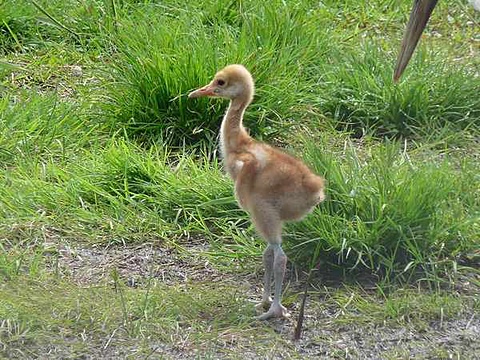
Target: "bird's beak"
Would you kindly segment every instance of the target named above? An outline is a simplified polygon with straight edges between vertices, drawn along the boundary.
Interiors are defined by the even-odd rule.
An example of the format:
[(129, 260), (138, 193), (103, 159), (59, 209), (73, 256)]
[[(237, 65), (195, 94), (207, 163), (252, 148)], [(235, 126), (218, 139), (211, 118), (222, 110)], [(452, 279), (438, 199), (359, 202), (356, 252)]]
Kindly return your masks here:
[(404, 36), (400, 52), (398, 56), (393, 78), (396, 83), (398, 81), (412, 56), (421, 35), (438, 0), (414, 0), (414, 4), (411, 12), (410, 17)]
[(195, 98), (211, 96), (215, 96), (213, 84), (209, 84), (205, 86), (196, 90), (195, 90), (188, 95), (188, 98)]

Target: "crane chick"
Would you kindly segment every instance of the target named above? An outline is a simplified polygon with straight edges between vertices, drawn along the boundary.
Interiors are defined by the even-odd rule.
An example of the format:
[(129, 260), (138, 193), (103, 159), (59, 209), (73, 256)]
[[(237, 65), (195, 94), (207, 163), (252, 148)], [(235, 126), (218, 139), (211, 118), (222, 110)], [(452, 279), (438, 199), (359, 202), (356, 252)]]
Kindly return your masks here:
[[(188, 98), (209, 97), (220, 97), (230, 100), (229, 106), (221, 124), (220, 143), (224, 164), (227, 172), (234, 182), (235, 196), (240, 206), (248, 212), (259, 234), (267, 241), (268, 245), (263, 254), (263, 261), (265, 269), (263, 299), (256, 307), (259, 311), (268, 310), (257, 318), (264, 320), (274, 317), (286, 317), (290, 315), (281, 303), (282, 287), (287, 259), (282, 247), (282, 226), (285, 221), (300, 220), (325, 198), (324, 191), (324, 179), (314, 173), (301, 161), (267, 144), (254, 140), (247, 132), (243, 125), (243, 115), (254, 96), (254, 82), (252, 76), (244, 66), (235, 64), (226, 67), (218, 72), (209, 84), (190, 93)], [(274, 279), (274, 296), (272, 302), (271, 295), (272, 274)]]

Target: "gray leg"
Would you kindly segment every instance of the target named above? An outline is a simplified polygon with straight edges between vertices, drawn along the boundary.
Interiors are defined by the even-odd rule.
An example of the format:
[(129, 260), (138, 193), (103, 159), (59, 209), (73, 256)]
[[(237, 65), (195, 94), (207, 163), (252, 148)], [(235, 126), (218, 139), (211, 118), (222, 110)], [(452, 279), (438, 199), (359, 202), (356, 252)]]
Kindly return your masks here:
[(263, 320), (268, 319), (272, 317), (288, 317), (289, 315), (285, 307), (281, 303), (283, 281), (286, 267), (287, 258), (280, 244), (270, 244), (269, 247), (274, 249), (273, 250), (274, 259), (273, 264), (273, 270), (275, 286), (274, 293), (274, 298), (269, 310), (265, 313), (259, 316), (258, 319)]
[[(281, 247), (281, 242), (282, 222), (279, 218), (276, 209), (271, 206), (267, 202), (263, 203), (258, 202), (257, 207), (252, 210), (252, 218), (259, 233), (269, 244), (264, 253), (263, 258), (265, 269), (265, 277), (264, 292), (262, 302), (256, 307), (262, 310), (270, 305), (269, 310), (257, 318), (263, 320), (273, 317), (284, 317), (288, 316), (286, 309), (281, 304), (282, 286), (287, 258)], [(274, 279), (275, 286), (274, 293), (274, 299), (272, 303), (270, 297), (272, 272)]]
[(278, 307), (280, 305), (282, 293), (282, 286), (285, 273), (287, 258), (280, 244), (276, 244), (274, 248), (274, 277), (275, 285), (274, 296), (274, 300), (273, 304)]
[(256, 309), (263, 312), (269, 308), (272, 302), (271, 295), (271, 289), (272, 273), (274, 266), (274, 248), (270, 245), (268, 245), (263, 254), (263, 262), (265, 270), (264, 279), (264, 288), (262, 300), (259, 304), (256, 305)]

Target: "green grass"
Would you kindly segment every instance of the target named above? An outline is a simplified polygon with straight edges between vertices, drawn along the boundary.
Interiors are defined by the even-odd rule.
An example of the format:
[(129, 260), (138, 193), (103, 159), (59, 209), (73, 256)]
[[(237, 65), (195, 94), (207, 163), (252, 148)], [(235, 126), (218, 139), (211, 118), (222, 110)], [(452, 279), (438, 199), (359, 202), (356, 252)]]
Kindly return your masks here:
[(419, 270), (426, 273), (438, 275), (434, 268), (441, 264), (449, 268), (456, 265), (462, 255), (477, 250), (479, 194), (475, 179), (478, 175), (475, 162), (467, 159), (458, 164), (448, 157), (435, 161), (427, 160), (421, 148), (407, 153), (406, 142), (404, 148), (397, 143), (376, 144), (367, 151), (347, 141), (342, 152), (337, 149), (327, 150), (328, 146), (306, 144), (304, 151), (305, 156), (319, 173), (324, 173), (328, 181), (328, 201), (312, 216), (300, 223), (292, 224), (288, 243), (291, 249), (306, 261), (319, 261), (310, 257), (317, 252), (320, 257), (325, 257), (342, 268), (351, 267), (367, 268), (386, 278), (412, 275), (412, 271)]
[[(13, 358), (38, 356), (50, 348), (58, 356), (78, 357), (87, 354), (91, 356), (107, 356), (116, 352), (124, 356), (130, 354), (136, 357), (151, 354), (163, 354), (169, 358), (174, 357), (178, 351), (188, 356), (214, 357), (227, 356), (240, 359), (242, 352), (255, 353), (258, 357), (292, 350), (287, 341), (288, 333), (276, 333), (265, 323), (252, 321), (252, 306), (242, 296), (248, 289), (226, 282), (214, 285), (206, 283), (166, 286), (153, 280), (145, 289), (128, 288), (112, 274), (112, 286), (91, 286), (87, 288), (69, 283), (66, 278), (44, 277), (29, 278), (21, 277), (7, 287), (2, 284), (2, 298), (0, 302), (0, 316), (4, 319), (0, 328), (0, 336), (3, 346), (3, 354)], [(335, 336), (339, 336), (331, 329), (363, 324), (380, 328), (386, 323), (391, 332), (406, 326), (424, 333), (430, 322), (437, 322), (442, 326), (455, 326), (454, 319), (470, 314), (471, 307), (478, 307), (478, 299), (461, 297), (455, 294), (441, 293), (428, 294), (410, 290), (399, 291), (387, 296), (368, 293), (357, 287), (334, 290), (330, 289), (320, 294), (321, 301), (312, 306), (332, 315), (324, 318), (323, 329)], [(311, 340), (323, 344), (330, 344), (324, 333), (316, 336)], [(261, 345), (254, 349), (251, 343), (253, 337)], [(430, 354), (439, 349), (430, 349)]]
[[(390, 78), (411, 2), (323, 1), (272, 2), (264, 5), (251, 1), (156, 2), (152, 1), (6, 1), (0, 4), (0, 352), (5, 357), (34, 358), (50, 352), (58, 357), (117, 356), (216, 358), (299, 356), (295, 351), (317, 346), (315, 356), (346, 357), (338, 330), (372, 332), (371, 326), (403, 327), (435, 334), (430, 324), (466, 329), (478, 316), (478, 265), (480, 229), (479, 129), (480, 125), (478, 15), (460, 2), (439, 2), (419, 48), (401, 82), (395, 86)], [(188, 91), (207, 83), (218, 69), (231, 62), (245, 63), (256, 79), (256, 96), (244, 119), (253, 136), (287, 148), (327, 178), (327, 200), (303, 221), (285, 226), (285, 247), (294, 269), (305, 271), (318, 266), (320, 275), (338, 274), (335, 283), (356, 281), (374, 275), (376, 292), (365, 290), (366, 286), (323, 287), (316, 282), (307, 307), (306, 340), (296, 347), (289, 339), (292, 322), (279, 329), (275, 324), (254, 322), (252, 300), (258, 300), (263, 243), (233, 197), (232, 182), (224, 175), (217, 151), (217, 134), (226, 104), (223, 100), (187, 101)], [(129, 276), (144, 265), (128, 263), (146, 243), (170, 253), (176, 274), (185, 274), (187, 280), (165, 284), (161, 265), (155, 272), (144, 270), (134, 287)], [(414, 343), (430, 357), (467, 356), (472, 348)], [(416, 354), (406, 339), (375, 356), (405, 359)], [(299, 296), (298, 282), (292, 273), (284, 301), (295, 314)], [(97, 249), (125, 252), (107, 264), (95, 262)], [(348, 353), (362, 357), (373, 356), (359, 345)], [(96, 270), (108, 275), (100, 280), (86, 276)]]
[(441, 53), (431, 54), (437, 59), (429, 59), (429, 63), (417, 67), (419, 74), (408, 76), (399, 85), (393, 84), (390, 64), (395, 61), (393, 56), (385, 51), (380, 44), (364, 44), (354, 53), (337, 53), (337, 62), (319, 69), (322, 75), (317, 81), (317, 86), (322, 90), (310, 102), (323, 110), (323, 114), (332, 119), (335, 128), (350, 131), (356, 136), (360, 137), (366, 133), (379, 136), (396, 137), (412, 137), (425, 138), (448, 129), (453, 132), (472, 127), (478, 128), (480, 124), (480, 103), (475, 94), (479, 83), (469, 79), (478, 77), (476, 70), (461, 66), (452, 68), (447, 66), (444, 61), (446, 55)]
[[(21, 348), (24, 343), (41, 344), (52, 341), (53, 345), (60, 339), (51, 336), (56, 333), (67, 339), (76, 337), (75, 332), (79, 330), (90, 338), (90, 343), (74, 340), (70, 356), (79, 356), (87, 352), (92, 345), (100, 349), (121, 344), (127, 349), (134, 346), (132, 339), (147, 333), (156, 340), (139, 344), (136, 354), (149, 353), (149, 344), (175, 343), (176, 339), (172, 335), (180, 337), (185, 336), (178, 327), (186, 328), (194, 336), (186, 341), (195, 343), (210, 342), (227, 327), (233, 324), (241, 328), (248, 328), (251, 321), (251, 310), (245, 301), (237, 297), (233, 287), (216, 288), (216, 296), (212, 296), (211, 285), (201, 285), (170, 287), (158, 285), (146, 290), (134, 291), (120, 284), (116, 287), (102, 287), (92, 288), (72, 287), (71, 284), (53, 280), (50, 284), (43, 284), (38, 281), (20, 279), (15, 286), (2, 289), (2, 299), (0, 307), (0, 315), (3, 319), (8, 318), (8, 323), (4, 323), (0, 331), (2, 342), (7, 345), (7, 349)], [(27, 287), (29, 291), (23, 291), (16, 286)], [(50, 299), (42, 294), (46, 291), (50, 293)], [(62, 302), (51, 300), (62, 296)], [(218, 305), (222, 305), (223, 310), (218, 309)], [(113, 342), (107, 343), (111, 337)], [(33, 356), (35, 352), (27, 355)]]
[[(273, 136), (283, 129), (280, 119), (292, 117), (292, 109), (298, 105), (299, 92), (306, 89), (307, 84), (303, 83), (302, 72), (326, 49), (328, 38), (318, 38), (308, 30), (316, 19), (312, 17), (304, 18), (305, 4), (290, 8), (279, 2), (277, 7), (247, 3), (241, 6), (232, 1), (226, 9), (213, 3), (190, 12), (177, 12), (178, 8), (166, 6), (167, 10), (161, 15), (151, 18), (144, 24), (137, 19), (143, 15), (136, 13), (129, 17), (112, 40), (120, 52), (115, 60), (113, 77), (115, 81), (111, 90), (112, 105), (108, 112), (115, 114), (115, 126), (124, 126), (129, 135), (143, 139), (161, 139), (173, 145), (195, 144), (199, 141), (213, 143), (225, 107), (218, 103), (207, 108), (206, 101), (188, 102), (186, 94), (194, 88), (209, 82), (215, 71), (226, 64), (242, 62), (255, 73), (258, 86), (257, 99), (248, 117), (261, 120), (250, 123), (253, 132)], [(276, 98), (276, 89), (291, 89), (282, 92), (281, 100)], [(272, 120), (281, 124), (272, 127)]]
[[(410, 67), (417, 70), (417, 76), (397, 86), (393, 84), (390, 64), (395, 61), (391, 43), (386, 41), (384, 36), (371, 36), (366, 40), (361, 39), (362, 31), (355, 28), (359, 35), (347, 40), (329, 27), (323, 9), (307, 2), (289, 6), (281, 2), (265, 5), (244, 4), (240, 7), (231, 3), (225, 8), (207, 4), (192, 12), (179, 12), (176, 6), (166, 6), (167, 12), (139, 23), (137, 12), (128, 18), (112, 40), (121, 54), (115, 61), (114, 86), (111, 93), (116, 126), (123, 125), (129, 134), (142, 139), (160, 139), (173, 145), (196, 144), (201, 140), (212, 142), (224, 109), (216, 102), (205, 112), (206, 105), (204, 101), (189, 103), (186, 98), (188, 91), (208, 82), (216, 70), (229, 63), (242, 62), (254, 72), (258, 87), (256, 100), (246, 118), (257, 120), (248, 123), (254, 133), (270, 138), (281, 135), (291, 127), (295, 118), (305, 118), (306, 113), (321, 114), (304, 119), (313, 127), (326, 120), (330, 126), (344, 130), (354, 130), (358, 137), (366, 132), (392, 137), (431, 134), (448, 125), (454, 131), (478, 125), (480, 104), (476, 91), (479, 82), (466, 80), (479, 77), (471, 63), (448, 68), (443, 61), (446, 55), (439, 49), (431, 52), (428, 66), (414, 64)], [(382, 19), (384, 27), (398, 19), (394, 18)], [(136, 23), (134, 32), (131, 21)]]

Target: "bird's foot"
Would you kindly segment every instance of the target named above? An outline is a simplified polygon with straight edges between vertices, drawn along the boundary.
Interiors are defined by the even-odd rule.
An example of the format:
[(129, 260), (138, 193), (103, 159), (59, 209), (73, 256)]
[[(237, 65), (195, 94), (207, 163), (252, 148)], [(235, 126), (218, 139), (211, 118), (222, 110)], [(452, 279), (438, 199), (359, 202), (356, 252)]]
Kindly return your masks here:
[(262, 313), (266, 310), (269, 309), (273, 301), (271, 297), (266, 297), (268, 298), (265, 298), (259, 303), (255, 305), (255, 308), (258, 313)]
[(286, 318), (290, 317), (290, 314), (284, 306), (280, 304), (274, 304), (272, 303), (269, 310), (256, 318), (259, 320), (267, 320), (271, 318)]

